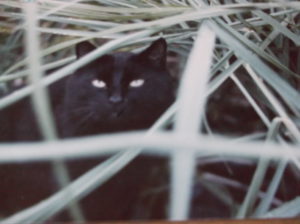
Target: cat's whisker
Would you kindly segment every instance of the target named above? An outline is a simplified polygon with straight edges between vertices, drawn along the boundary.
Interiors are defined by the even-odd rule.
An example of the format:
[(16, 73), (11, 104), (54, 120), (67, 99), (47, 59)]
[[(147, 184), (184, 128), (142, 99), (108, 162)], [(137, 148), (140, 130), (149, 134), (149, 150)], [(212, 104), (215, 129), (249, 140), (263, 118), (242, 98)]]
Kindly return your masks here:
[(90, 106), (88, 105), (84, 105), (83, 107), (77, 108), (73, 110), (72, 109), (72, 113), (75, 113), (80, 112), (78, 113), (83, 112), (90, 111)]
[(89, 113), (80, 120), (77, 122), (76, 128), (81, 128), (86, 127), (89, 123), (91, 118), (95, 115), (93, 111), (89, 111)]

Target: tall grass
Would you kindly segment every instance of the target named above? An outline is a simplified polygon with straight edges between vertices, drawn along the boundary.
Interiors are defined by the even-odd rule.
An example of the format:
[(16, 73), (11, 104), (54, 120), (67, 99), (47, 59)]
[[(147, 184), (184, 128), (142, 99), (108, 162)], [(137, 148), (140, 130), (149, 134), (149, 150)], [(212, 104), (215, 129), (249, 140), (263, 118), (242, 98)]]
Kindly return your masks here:
[[(56, 168), (61, 167), (56, 173), (61, 173), (64, 166), (58, 161), (69, 158), (84, 158), (96, 155), (112, 155), (109, 159), (69, 184), (67, 171), (61, 182), (64, 188), (52, 196), (25, 210), (3, 219), (1, 223), (31, 223), (45, 220), (73, 202), (82, 198), (101, 185), (129, 163), (138, 155), (142, 153), (166, 157), (172, 161), (171, 170), (172, 174), (169, 219), (174, 220), (183, 220), (189, 218), (193, 185), (196, 180), (198, 168), (207, 157), (221, 161), (250, 161), (256, 163), (256, 170), (241, 203), (236, 203), (232, 217), (242, 218), (251, 217), (294, 217), (300, 214), (299, 194), (289, 201), (278, 203), (276, 209), (271, 203), (277, 200), (276, 193), (288, 166), (299, 172), (300, 166), (299, 132), (300, 96), (298, 91), (300, 70), (300, 42), (299, 15), (300, 5), (299, 1), (194, 0), (150, 0), (146, 1), (126, 0), (69, 1), (37, 0), (0, 0), (0, 39), (1, 43), (0, 86), (4, 93), (9, 87), (8, 82), (16, 82), (21, 79), (30, 81), (26, 87), (0, 99), (0, 110), (31, 94), (34, 103), (34, 107), (45, 141), (38, 143), (10, 144), (0, 143), (0, 163), (29, 162), (44, 160), (53, 161)], [(135, 50), (161, 36), (165, 37), (169, 44), (169, 50), (177, 55), (179, 64), (176, 75), (180, 84), (176, 102), (169, 109), (148, 132), (129, 133), (97, 136), (71, 140), (61, 140), (57, 139), (45, 87), (59, 80), (103, 54), (122, 48)], [(243, 126), (250, 125), (240, 122), (234, 132), (228, 127), (224, 132), (217, 128), (218, 124), (222, 126), (222, 117), (231, 116), (235, 119), (246, 114), (235, 113), (229, 114), (210, 104), (214, 99), (220, 97), (226, 102), (231, 98), (240, 100), (235, 106), (246, 103), (255, 113), (257, 126), (245, 134), (242, 130)], [(76, 61), (71, 48), (80, 41), (93, 39), (102, 46)], [(211, 189), (221, 200), (225, 200), (226, 190), (217, 191), (219, 186), (226, 188), (226, 183), (232, 180), (220, 177), (217, 182), (212, 182)], [(229, 82), (233, 83), (234, 87), (239, 90), (239, 97), (220, 92)], [(265, 190), (262, 186), (268, 167), (274, 167), (275, 172)], [(74, 203), (72, 209), (74, 219), (80, 220), (80, 208)], [(165, 133), (162, 128), (170, 122), (174, 123), (174, 131)], [(66, 65), (46, 76), (42, 76), (46, 71)], [(211, 117), (221, 116), (217, 125), (213, 123)], [(235, 104), (227, 105), (234, 111)], [(19, 56), (20, 49), (26, 51)], [(232, 182), (238, 185), (239, 179)], [(27, 37), (23, 43), (23, 35)], [(259, 197), (263, 192), (265, 197)]]

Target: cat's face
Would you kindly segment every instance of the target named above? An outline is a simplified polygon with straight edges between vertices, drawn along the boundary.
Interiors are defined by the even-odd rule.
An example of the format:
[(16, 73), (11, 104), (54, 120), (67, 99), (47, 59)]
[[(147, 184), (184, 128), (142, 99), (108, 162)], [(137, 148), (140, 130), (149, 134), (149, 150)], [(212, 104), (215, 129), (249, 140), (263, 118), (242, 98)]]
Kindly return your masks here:
[[(75, 72), (68, 80), (66, 90), (66, 95), (64, 100), (66, 115), (72, 134), (77, 135), (94, 134), (104, 132), (121, 131), (148, 128), (165, 110), (173, 102), (173, 81), (166, 69), (166, 43), (162, 38), (153, 43), (150, 47), (138, 54), (131, 53), (127, 52), (105, 55), (93, 62)], [(76, 51), (79, 58), (95, 48), (87, 42), (78, 45)]]

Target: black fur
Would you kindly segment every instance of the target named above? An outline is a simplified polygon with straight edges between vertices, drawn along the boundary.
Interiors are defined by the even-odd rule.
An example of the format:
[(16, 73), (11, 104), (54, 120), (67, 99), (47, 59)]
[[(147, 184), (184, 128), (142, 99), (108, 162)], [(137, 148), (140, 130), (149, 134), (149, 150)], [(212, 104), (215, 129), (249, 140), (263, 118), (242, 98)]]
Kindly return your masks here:
[[(173, 100), (173, 84), (172, 79), (165, 67), (166, 49), (166, 45), (164, 39), (159, 39), (143, 52), (136, 54), (125, 52), (106, 55), (100, 58), (75, 72), (75, 74), (67, 80), (65, 96), (61, 114), (63, 115), (61, 128), (63, 137), (90, 135), (94, 134), (142, 129), (148, 128), (163, 113)], [(80, 57), (92, 49), (91, 44), (83, 43), (77, 47), (77, 55)], [(102, 80), (106, 83), (107, 87), (100, 89), (93, 87), (91, 83), (94, 79)], [(144, 79), (144, 85), (137, 88), (131, 88), (129, 85), (132, 80)]]
[[(68, 77), (50, 86), (49, 91), (51, 98), (51, 103), (55, 117), (57, 129), (61, 138), (65, 138), (115, 132), (126, 131), (149, 128), (154, 122), (167, 108), (173, 101), (174, 88), (173, 81), (166, 68), (166, 41), (160, 38), (143, 51), (137, 54), (126, 52), (115, 53), (103, 56), (76, 71)], [(142, 191), (153, 184), (150, 177), (153, 172), (153, 166), (156, 159), (143, 157), (132, 162), (128, 167), (102, 187), (86, 197), (81, 202), (87, 220), (115, 220), (141, 218), (150, 218), (140, 201), (140, 196)], [(36, 203), (53, 193), (57, 189), (57, 185), (51, 173), (50, 164), (41, 163), (34, 164), (0, 165), (0, 196), (1, 200), (0, 207), (1, 215), (6, 216)], [(0, 112), (0, 141), (27, 141), (42, 140), (32, 109), (30, 99), (26, 98)], [(99, 163), (100, 159), (69, 161), (68, 166), (73, 179)], [(87, 41), (76, 45), (76, 54), (79, 59), (96, 48)], [(106, 84), (106, 88), (98, 88), (93, 85), (93, 80), (101, 80)], [(130, 87), (132, 80), (144, 80), (144, 84), (139, 87)], [(63, 215), (53, 219), (60, 221), (67, 220), (67, 216)]]
[[(64, 138), (69, 137), (92, 135), (101, 133), (116, 132), (149, 128), (154, 122), (167, 108), (172, 102), (174, 98), (174, 88), (173, 81), (166, 68), (166, 43), (164, 39), (160, 39), (152, 43), (152, 45), (140, 53), (136, 54), (128, 52), (123, 52), (105, 55), (74, 72), (74, 74), (56, 83), (49, 88), (51, 99), (51, 104), (54, 111), (56, 121), (60, 137)], [(2, 127), (0, 130), (0, 140), (5, 141), (25, 141), (40, 140), (41, 136), (38, 130), (37, 123), (34, 117), (31, 105), (30, 99), (27, 98), (1, 111), (0, 116), (3, 121)], [(88, 42), (84, 42), (76, 45), (76, 52), (78, 59), (96, 48)], [(104, 88), (97, 88), (92, 85), (92, 81), (96, 79), (102, 80), (108, 85)], [(136, 88), (129, 87), (130, 82), (139, 79), (145, 80), (143, 86)]]

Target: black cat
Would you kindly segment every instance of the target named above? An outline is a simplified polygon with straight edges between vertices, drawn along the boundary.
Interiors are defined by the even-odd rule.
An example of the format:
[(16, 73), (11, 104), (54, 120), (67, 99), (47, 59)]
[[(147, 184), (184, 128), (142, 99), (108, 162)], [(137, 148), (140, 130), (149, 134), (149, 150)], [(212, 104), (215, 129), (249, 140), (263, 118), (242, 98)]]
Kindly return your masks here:
[[(78, 70), (67, 80), (63, 105), (61, 109), (62, 118), (61, 127), (63, 137), (90, 135), (92, 134), (143, 129), (150, 127), (159, 116), (163, 113), (173, 100), (173, 92), (174, 90), (173, 81), (166, 68), (166, 43), (164, 39), (159, 39), (152, 44), (149, 48), (138, 54), (124, 52), (106, 55), (85, 66)], [(76, 49), (77, 56), (81, 57), (95, 48), (90, 44), (85, 42), (78, 45)]]
[[(149, 128), (154, 122), (166, 109), (173, 102), (174, 96), (174, 83), (172, 78), (168, 72), (166, 66), (166, 51), (167, 45), (164, 39), (161, 38), (152, 43), (152, 45), (142, 52), (137, 54), (126, 52), (115, 53), (103, 56), (79, 69), (72, 75), (56, 83), (49, 88), (51, 101), (54, 112), (59, 134), (62, 138), (97, 134), (102, 133), (125, 131)], [(35, 121), (31, 107), (29, 97), (0, 112), (0, 116), (4, 124), (0, 130), (0, 140), (5, 141), (16, 141), (37, 140), (41, 138)], [(88, 42), (82, 42), (76, 46), (76, 54), (78, 59), (96, 48)]]
[[(165, 39), (158, 39), (142, 52), (138, 53), (122, 52), (105, 55), (99, 58), (74, 72), (71, 76), (67, 77), (52, 85), (49, 89), (51, 104), (54, 111), (57, 129), (60, 137), (64, 138), (133, 130), (149, 128), (174, 100), (174, 82), (167, 70), (166, 64), (167, 45)], [(140, 195), (142, 191), (152, 185), (155, 180), (151, 179), (154, 163), (158, 164), (157, 159), (143, 157), (134, 161), (102, 187), (79, 202), (83, 205), (83, 210), (87, 220), (115, 220), (139, 218), (151, 218), (142, 207)], [(0, 207), (1, 215), (6, 216), (36, 203), (57, 190), (57, 184), (51, 174), (50, 164), (40, 163), (30, 164), (0, 165), (0, 196), (1, 200)], [(31, 106), (30, 99), (26, 98), (0, 112), (0, 141), (30, 141), (42, 139)], [(89, 160), (69, 161), (68, 165), (72, 178), (77, 177), (100, 162), (98, 158)], [(76, 54), (78, 59), (96, 48), (87, 41), (76, 45)], [(58, 221), (67, 220), (66, 215), (57, 217)], [(163, 206), (160, 202), (156, 207)], [(153, 218), (159, 218), (164, 215), (160, 215)]]

